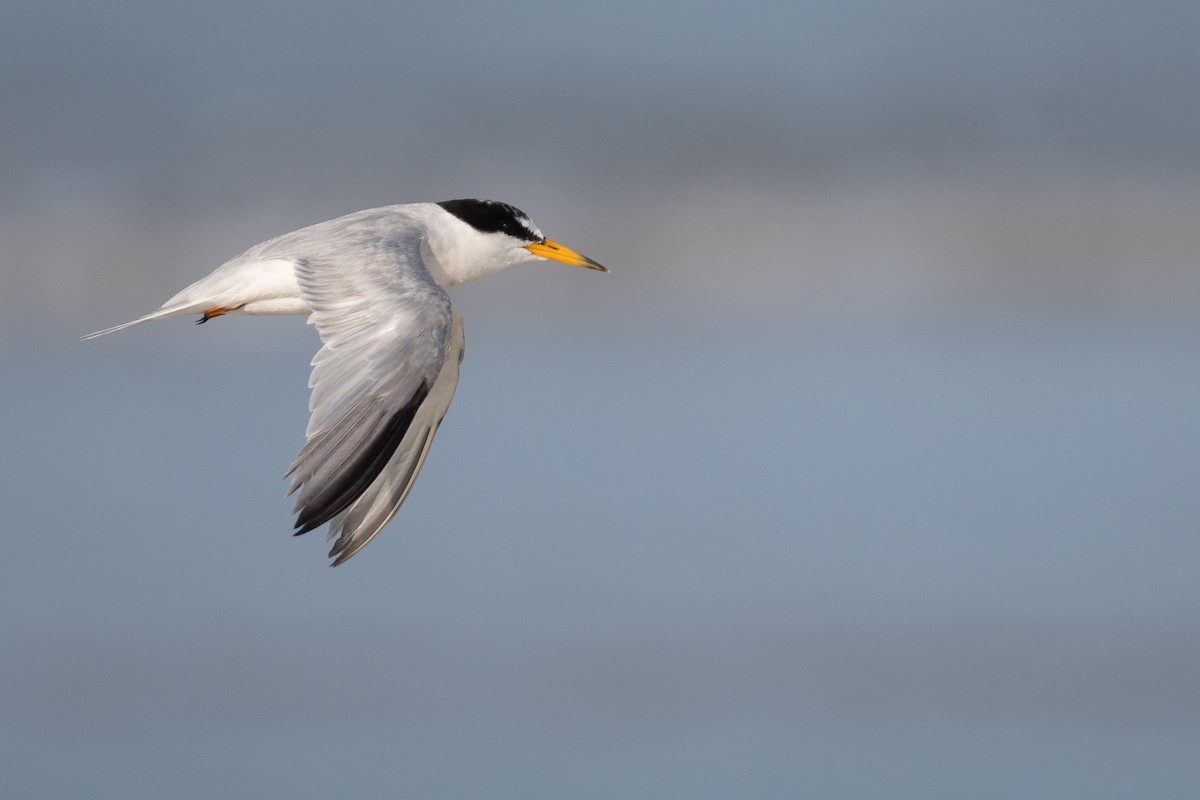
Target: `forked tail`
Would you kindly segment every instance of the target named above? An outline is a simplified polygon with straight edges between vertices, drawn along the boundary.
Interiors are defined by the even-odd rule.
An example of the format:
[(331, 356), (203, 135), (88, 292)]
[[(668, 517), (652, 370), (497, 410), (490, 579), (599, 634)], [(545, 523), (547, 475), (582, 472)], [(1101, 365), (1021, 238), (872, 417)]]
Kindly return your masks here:
[(195, 303), (182, 306), (167, 307), (128, 322), (82, 336), (80, 340), (89, 340), (153, 320), (197, 312), (198, 308)]

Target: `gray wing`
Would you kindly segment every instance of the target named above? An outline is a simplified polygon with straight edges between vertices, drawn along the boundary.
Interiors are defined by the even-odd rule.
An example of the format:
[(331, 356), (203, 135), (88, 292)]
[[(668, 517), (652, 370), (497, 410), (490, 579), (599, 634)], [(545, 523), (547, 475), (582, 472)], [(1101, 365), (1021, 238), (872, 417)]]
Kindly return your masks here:
[(411, 488), (455, 391), (463, 348), (462, 322), (420, 260), (420, 239), (416, 236), (343, 245), (335, 257), (296, 258), (296, 279), (324, 345), (312, 361), (309, 437), (288, 473), (292, 478), (290, 493), (299, 492), (295, 506), (297, 536), (330, 522), (328, 538), (338, 538), (329, 554), (339, 565), (363, 547), (391, 520)]

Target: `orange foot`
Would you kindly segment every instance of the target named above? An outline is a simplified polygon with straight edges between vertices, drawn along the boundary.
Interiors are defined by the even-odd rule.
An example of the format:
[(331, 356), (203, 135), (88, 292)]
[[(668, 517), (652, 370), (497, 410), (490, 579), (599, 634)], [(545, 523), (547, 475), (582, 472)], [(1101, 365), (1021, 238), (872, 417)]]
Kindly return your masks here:
[(231, 311), (236, 310), (242, 306), (237, 306), (229, 307), (219, 306), (210, 308), (204, 311), (203, 314), (196, 324), (202, 324), (212, 319), (223, 315)]

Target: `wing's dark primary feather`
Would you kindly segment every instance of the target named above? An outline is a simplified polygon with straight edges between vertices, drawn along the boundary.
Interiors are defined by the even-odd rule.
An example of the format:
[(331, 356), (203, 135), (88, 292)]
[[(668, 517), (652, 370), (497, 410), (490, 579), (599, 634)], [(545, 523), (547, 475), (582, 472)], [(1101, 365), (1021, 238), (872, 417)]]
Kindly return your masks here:
[(351, 506), (380, 474), (402, 441), (420, 406), (428, 395), (429, 388), (423, 383), (409, 402), (385, 422), (382, 415), (369, 415), (368, 419), (375, 419), (379, 434), (355, 455), (354, 461), (345, 465), (336, 481), (326, 486), (300, 509), (295, 525), (295, 536), (314, 530)]

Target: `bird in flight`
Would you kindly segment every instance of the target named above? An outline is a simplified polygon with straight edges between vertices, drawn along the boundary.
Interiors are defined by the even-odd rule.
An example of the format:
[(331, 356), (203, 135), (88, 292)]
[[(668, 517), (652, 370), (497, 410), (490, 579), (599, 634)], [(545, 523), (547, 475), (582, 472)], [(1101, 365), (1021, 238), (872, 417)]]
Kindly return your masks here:
[(607, 272), (599, 263), (546, 238), (523, 211), (493, 200), (461, 199), (434, 203), (401, 204), (365, 210), (284, 234), (254, 246), (172, 297), (156, 311), (129, 322), (84, 336), (90, 339), (155, 319), (200, 313), (199, 324), (226, 314), (308, 315), (323, 343), (312, 362), (310, 412), (306, 443), (289, 469), (290, 493), (297, 493), (295, 535), (329, 524), (327, 539), (336, 539), (329, 554), (335, 567), (353, 556), (390, 522), (410, 491), (453, 396), (464, 349), (462, 321), (445, 290), (525, 262), (547, 260)]

